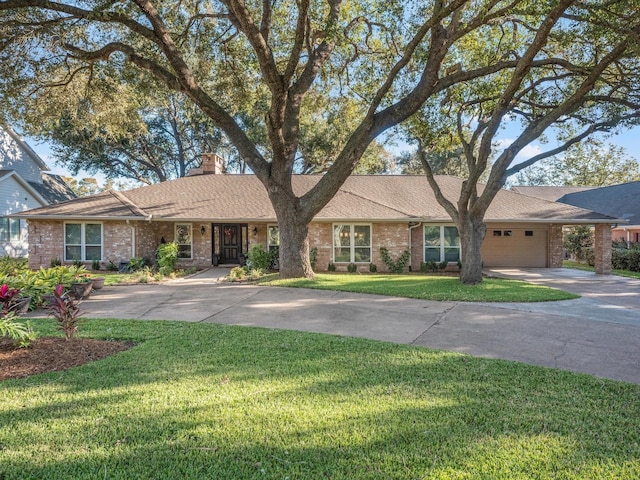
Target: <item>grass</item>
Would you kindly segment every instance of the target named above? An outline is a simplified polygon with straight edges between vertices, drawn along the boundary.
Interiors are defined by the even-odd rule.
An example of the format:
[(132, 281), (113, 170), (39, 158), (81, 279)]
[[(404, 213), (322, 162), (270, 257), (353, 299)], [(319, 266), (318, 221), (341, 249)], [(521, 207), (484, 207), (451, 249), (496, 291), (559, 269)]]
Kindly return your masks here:
[(441, 301), (498, 302), (534, 302), (564, 300), (578, 298), (578, 295), (560, 290), (521, 281), (493, 278), (485, 278), (482, 284), (471, 286), (462, 284), (457, 277), (420, 275), (326, 274), (316, 274), (315, 279), (288, 279), (282, 280), (269, 278), (264, 283), (275, 286), (295, 287), (342, 291)]
[[(570, 268), (574, 269), (594, 272), (595, 268), (587, 264), (574, 261), (570, 260), (566, 260), (562, 262), (564, 268)], [(611, 273), (615, 275), (627, 277), (632, 278), (636, 278), (640, 279), (640, 272), (635, 272), (626, 270), (622, 270), (614, 269)]]
[[(124, 478), (129, 479), (454, 479), (517, 479), (540, 478), (587, 479), (640, 478), (639, 386), (573, 373), (408, 346), (325, 335), (218, 325), (93, 319), (84, 325), (83, 336), (140, 341), (133, 349), (78, 368), (0, 383), (0, 476), (3, 480)], [(53, 334), (53, 323), (35, 319), (34, 325), (43, 334)]]

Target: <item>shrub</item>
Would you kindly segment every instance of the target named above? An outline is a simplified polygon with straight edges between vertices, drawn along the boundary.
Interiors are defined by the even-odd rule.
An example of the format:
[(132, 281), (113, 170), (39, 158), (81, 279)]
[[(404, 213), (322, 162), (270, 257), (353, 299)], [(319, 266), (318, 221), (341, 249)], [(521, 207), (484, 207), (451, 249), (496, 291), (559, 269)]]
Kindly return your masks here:
[(159, 271), (164, 275), (168, 275), (173, 272), (174, 272), (178, 257), (178, 245), (174, 242), (161, 244), (158, 248), (156, 254), (159, 267)]
[(317, 261), (317, 257), (318, 249), (314, 247), (315, 248), (310, 249), (309, 260), (310, 260), (310, 264), (312, 269), (315, 270), (316, 265)]
[(60, 259), (56, 257), (57, 258), (52, 258), (50, 261), (50, 267), (52, 268), (57, 267), (62, 265), (62, 263)]
[(612, 268), (617, 270), (640, 271), (640, 250), (636, 249), (616, 248), (612, 248)]
[(372, 273), (376, 273), (377, 271), (377, 265), (373, 263), (370, 263), (369, 266), (369, 272)]
[(134, 257), (129, 260), (128, 265), (129, 271), (134, 272), (145, 268), (150, 266), (150, 262), (145, 258), (141, 257)]
[(356, 273), (357, 271), (357, 265), (354, 263), (349, 263), (347, 267), (347, 271), (350, 273)]
[(329, 262), (327, 270), (330, 272), (334, 272), (336, 271), (336, 267), (334, 263), (333, 262)]
[(247, 270), (243, 267), (235, 267), (230, 270), (230, 272), (228, 278), (231, 281), (237, 281), (245, 279), (247, 275)]
[(93, 260), (92, 263), (92, 270), (97, 271), (101, 270), (100, 269), (100, 261), (98, 260)]
[(69, 295), (65, 294), (63, 285), (57, 285), (54, 291), (54, 295), (48, 307), (49, 314), (55, 318), (58, 323), (58, 328), (63, 331), (67, 340), (72, 339), (78, 329), (79, 318), (82, 313), (79, 307), (80, 301), (73, 298)]
[(426, 262), (421, 262), (420, 267), (420, 272), (423, 273), (431, 273), (436, 272), (438, 268), (437, 264), (434, 261), (430, 260)]
[(72, 263), (72, 267), (73, 266), (77, 268), (85, 267), (84, 263), (80, 260), (78, 259), (74, 259)]
[(586, 261), (588, 265), (593, 267), (595, 264), (595, 255), (593, 247), (587, 247), (582, 249), (582, 252), (584, 260)]
[(448, 264), (448, 261), (444, 260), (437, 265), (438, 269), (443, 271), (447, 268)]
[(277, 258), (277, 250), (269, 251), (265, 251), (263, 246), (260, 244), (256, 244), (249, 250), (248, 256), (247, 267), (250, 269), (257, 269), (265, 271), (269, 270), (272, 266)]
[(14, 345), (20, 348), (25, 348), (29, 346), (36, 340), (37, 336), (27, 321), (26, 325), (18, 322), (15, 313), (9, 312), (1, 316), (0, 321), (0, 337), (8, 337), (14, 341)]
[(15, 258), (7, 256), (2, 256), (4, 257), (0, 257), (0, 275), (14, 275), (20, 272), (20, 271), (28, 269), (28, 260), (24, 258)]
[(117, 265), (111, 260), (109, 260), (107, 266), (106, 265), (106, 270), (112, 272), (117, 272), (119, 269)]
[(380, 250), (383, 262), (384, 262), (390, 272), (398, 274), (402, 273), (409, 262), (410, 252), (407, 250), (404, 251), (399, 258), (395, 261), (392, 259), (386, 247), (381, 247)]

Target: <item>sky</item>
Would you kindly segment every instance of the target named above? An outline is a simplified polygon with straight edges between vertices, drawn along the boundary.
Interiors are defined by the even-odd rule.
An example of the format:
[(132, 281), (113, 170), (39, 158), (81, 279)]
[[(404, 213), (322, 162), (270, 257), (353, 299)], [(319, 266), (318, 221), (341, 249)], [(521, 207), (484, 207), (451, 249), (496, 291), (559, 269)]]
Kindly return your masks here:
[[(45, 162), (51, 168), (51, 172), (60, 175), (74, 177), (79, 180), (88, 177), (96, 178), (101, 186), (106, 183), (104, 174), (92, 174), (82, 171), (76, 175), (72, 175), (64, 166), (57, 165), (51, 154), (50, 146), (46, 143), (40, 143), (29, 137), (23, 138), (31, 147)], [(628, 156), (634, 157), (640, 164), (640, 126), (611, 137), (606, 140), (607, 143), (624, 148)], [(538, 143), (534, 142), (525, 147), (516, 158), (516, 163), (524, 161), (531, 157), (540, 153), (548, 148), (548, 146), (542, 146)], [(507, 128), (504, 133), (499, 139), (499, 142), (511, 143), (507, 141), (515, 139), (517, 131)], [(412, 146), (402, 143), (390, 150), (393, 155), (399, 153), (403, 150), (411, 149)]]

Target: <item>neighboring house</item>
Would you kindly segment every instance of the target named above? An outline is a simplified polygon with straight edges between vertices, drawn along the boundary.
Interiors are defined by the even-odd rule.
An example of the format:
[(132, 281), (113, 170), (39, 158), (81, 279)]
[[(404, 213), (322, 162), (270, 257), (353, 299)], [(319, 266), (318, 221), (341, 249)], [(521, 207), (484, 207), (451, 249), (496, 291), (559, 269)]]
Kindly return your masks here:
[[(111, 191), (25, 212), (19, 216), (29, 220), (29, 237), (37, 239), (30, 244), (29, 260), (32, 268), (48, 265), (53, 257), (66, 262), (76, 260), (120, 263), (134, 257), (153, 258), (157, 247), (163, 242), (175, 241), (179, 247), (181, 266), (205, 267), (214, 264), (237, 264), (255, 243), (269, 249), (278, 248), (279, 238), (276, 217), (263, 185), (254, 175), (205, 174), (187, 177), (121, 192)], [(316, 270), (327, 270), (329, 263), (335, 263), (338, 270), (345, 270), (349, 263), (356, 263), (360, 271), (368, 271), (369, 263), (375, 263), (380, 271), (386, 270), (379, 251), (384, 245), (395, 259), (407, 249), (411, 252), (410, 267), (416, 272), (424, 260), (457, 262), (461, 254), (458, 232), (450, 218), (436, 200), (425, 176), (351, 176), (333, 198), (316, 216), (309, 226), (309, 247), (317, 249)], [(485, 218), (488, 228), (482, 252), (485, 266), (558, 267), (562, 264), (562, 226), (569, 224), (597, 224), (597, 234), (603, 237), (600, 271), (610, 270), (610, 227), (617, 219), (567, 205), (541, 200), (504, 190), (498, 193)], [(294, 192), (302, 195), (318, 182), (320, 176), (301, 175), (292, 177)], [(453, 177), (439, 177), (444, 193), (451, 200), (458, 196), (463, 180)]]
[(631, 243), (640, 243), (640, 181), (626, 183), (603, 187), (514, 187), (513, 191), (540, 198), (548, 198), (555, 197), (554, 201), (602, 213), (608, 216), (625, 220), (625, 223), (614, 225), (611, 236), (615, 240), (621, 240)]
[(26, 223), (24, 219), (16, 218), (11, 215), (24, 210), (36, 208), (75, 198), (74, 194), (59, 176), (46, 173), (49, 169), (39, 156), (10, 128), (0, 126), (0, 255), (8, 255), (12, 257), (23, 257), (28, 255), (28, 240)]

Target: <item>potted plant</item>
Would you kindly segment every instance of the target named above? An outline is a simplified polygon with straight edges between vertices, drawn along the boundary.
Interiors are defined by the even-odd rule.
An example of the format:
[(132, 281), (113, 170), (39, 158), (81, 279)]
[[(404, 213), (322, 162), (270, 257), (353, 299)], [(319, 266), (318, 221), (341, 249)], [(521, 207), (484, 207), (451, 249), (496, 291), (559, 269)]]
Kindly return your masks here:
[(9, 288), (7, 284), (3, 284), (0, 288), (0, 301), (2, 304), (2, 313), (6, 315), (7, 313), (12, 312), (16, 314), (22, 314), (27, 313), (31, 301), (31, 297), (19, 297), (20, 290), (15, 288)]
[(91, 291), (93, 287), (93, 283), (92, 279), (88, 277), (85, 273), (84, 275), (76, 276), (75, 280), (71, 284), (71, 292), (73, 296), (77, 299), (87, 299), (90, 295)]
[(93, 289), (98, 290), (103, 288), (104, 286), (105, 281), (105, 277), (93, 277), (92, 281), (93, 287)]

